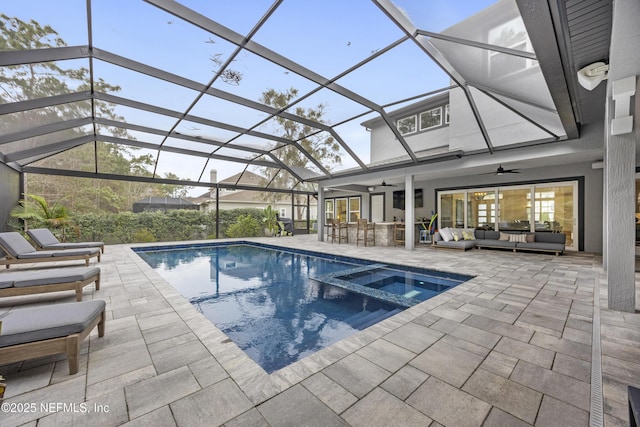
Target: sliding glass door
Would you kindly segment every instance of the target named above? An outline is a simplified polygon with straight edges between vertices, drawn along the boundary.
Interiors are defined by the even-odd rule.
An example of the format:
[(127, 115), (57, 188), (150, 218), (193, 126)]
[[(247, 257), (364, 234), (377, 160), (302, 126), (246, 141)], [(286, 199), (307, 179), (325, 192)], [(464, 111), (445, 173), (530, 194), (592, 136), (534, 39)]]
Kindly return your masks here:
[(566, 182), (454, 190), (438, 192), (439, 227), (453, 227), (478, 228), (507, 231), (530, 231), (562, 233), (566, 235), (566, 250), (578, 250), (577, 220), (578, 222), (577, 181)]

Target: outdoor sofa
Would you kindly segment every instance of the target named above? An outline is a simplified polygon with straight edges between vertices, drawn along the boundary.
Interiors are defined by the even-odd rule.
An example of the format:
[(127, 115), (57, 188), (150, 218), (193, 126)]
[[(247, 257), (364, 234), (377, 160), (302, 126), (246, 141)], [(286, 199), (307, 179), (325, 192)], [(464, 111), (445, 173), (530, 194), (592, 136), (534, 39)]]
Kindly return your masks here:
[(35, 244), (38, 250), (50, 250), (67, 249), (90, 248), (99, 248), (103, 254), (104, 252), (104, 242), (60, 242), (50, 230), (46, 228), (41, 228), (37, 229), (33, 229), (27, 230), (27, 233), (30, 238)]
[[(537, 232), (515, 231), (504, 232), (489, 230), (481, 230), (450, 228), (444, 228), (435, 233), (432, 240), (434, 247), (465, 250), (476, 248), (480, 249), (484, 248), (507, 249), (514, 251), (529, 251), (550, 252), (560, 255), (565, 251), (566, 235), (562, 233), (546, 232)], [(449, 231), (453, 237), (448, 236)]]
[(0, 365), (46, 356), (62, 353), (66, 353), (68, 360), (69, 374), (76, 374), (79, 369), (79, 356), (81, 344), (94, 328), (98, 325), (98, 336), (103, 337), (105, 328), (105, 302), (101, 300), (93, 300), (80, 302), (55, 304), (40, 306), (25, 306), (0, 310)]
[(95, 282), (95, 289), (100, 290), (100, 269), (97, 267), (70, 267), (66, 268), (23, 270), (0, 272), (0, 297), (20, 296), (40, 293), (53, 292), (72, 290), (76, 291), (76, 300), (81, 302), (82, 298), (83, 288), (91, 283)]
[(7, 269), (12, 264), (46, 262), (51, 262), (69, 260), (83, 260), (88, 267), (90, 258), (95, 257), (100, 261), (100, 248), (85, 248), (37, 251), (19, 232), (4, 232), (0, 234), (0, 247), (5, 253), (5, 258), (0, 258), (0, 265), (6, 265)]

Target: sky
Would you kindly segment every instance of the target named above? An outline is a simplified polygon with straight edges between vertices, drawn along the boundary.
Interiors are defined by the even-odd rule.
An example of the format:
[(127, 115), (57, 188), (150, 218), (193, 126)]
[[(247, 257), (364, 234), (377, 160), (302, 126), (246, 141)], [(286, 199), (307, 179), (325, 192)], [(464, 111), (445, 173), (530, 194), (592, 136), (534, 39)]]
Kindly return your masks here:
[[(370, 55), (402, 37), (403, 33), (370, 0), (284, 0), (252, 40), (290, 59), (324, 77), (332, 79)], [(187, 23), (145, 2), (137, 0), (92, 0), (93, 45), (97, 48), (138, 61), (204, 84), (209, 82), (217, 66), (210, 58), (225, 60), (235, 49), (234, 45)], [(386, 104), (450, 85), (448, 77), (411, 42), (405, 42), (371, 62), (337, 80), (338, 84), (380, 105)], [(2, 0), (3, 14), (52, 26), (69, 46), (88, 44), (85, 0)], [(122, 88), (115, 95), (178, 111), (185, 111), (197, 97), (195, 91), (144, 76), (102, 61), (94, 61), (95, 76)], [(317, 87), (315, 83), (244, 50), (231, 65), (244, 76), (238, 86), (217, 80), (215, 88), (255, 101), (270, 87), (282, 92), (295, 87), (301, 95)], [(487, 7), (495, 1), (480, 0), (476, 1), (434, 2), (411, 0), (394, 0), (395, 4), (407, 15), (416, 27), (428, 31), (439, 32)], [(273, 2), (262, 0), (183, 0), (183, 5), (242, 35), (246, 35), (271, 6)], [(182, 178), (209, 180), (209, 169), (217, 168), (219, 180), (242, 171), (245, 165), (231, 162), (196, 160), (164, 153), (158, 159), (157, 173), (173, 172)], [(189, 113), (238, 126), (253, 126), (265, 118), (266, 114), (211, 97), (207, 97), (195, 105)], [(322, 103), (326, 106), (325, 121), (334, 124), (367, 111), (366, 107), (324, 89), (301, 102), (298, 107), (313, 108)], [(368, 114), (337, 128), (340, 135), (366, 164), (369, 160), (369, 134), (359, 123), (375, 116)], [(168, 130), (177, 122), (173, 119), (118, 106), (117, 112), (125, 117), (127, 122)], [(182, 133), (226, 141), (233, 133), (192, 123), (182, 123), (176, 130)], [(233, 142), (255, 146), (264, 142), (245, 136)], [(132, 132), (139, 139), (159, 144), (158, 137)], [(356, 162), (343, 151), (343, 169), (355, 166)], [(255, 128), (260, 132), (275, 133), (275, 127), (266, 124)], [(199, 143), (180, 143), (199, 150)]]

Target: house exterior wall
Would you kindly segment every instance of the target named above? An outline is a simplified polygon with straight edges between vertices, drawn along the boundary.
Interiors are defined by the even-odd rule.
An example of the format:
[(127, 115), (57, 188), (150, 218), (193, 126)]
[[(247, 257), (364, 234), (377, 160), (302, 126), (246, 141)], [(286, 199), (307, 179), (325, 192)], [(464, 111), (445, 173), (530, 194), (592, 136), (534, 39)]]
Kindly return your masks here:
[(20, 199), (20, 173), (11, 168), (10, 168), (0, 162), (0, 199), (2, 202), (0, 205), (0, 231), (8, 231), (7, 221), (10, 219), (10, 210), (16, 205)]

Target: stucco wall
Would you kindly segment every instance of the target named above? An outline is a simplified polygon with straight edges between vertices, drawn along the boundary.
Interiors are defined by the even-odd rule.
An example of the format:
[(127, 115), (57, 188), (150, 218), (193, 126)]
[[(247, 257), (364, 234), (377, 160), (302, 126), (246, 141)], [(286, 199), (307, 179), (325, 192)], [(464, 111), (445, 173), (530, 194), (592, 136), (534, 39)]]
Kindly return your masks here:
[(10, 218), (10, 210), (16, 205), (20, 198), (20, 174), (16, 171), (0, 163), (0, 231), (8, 231), (7, 222)]

